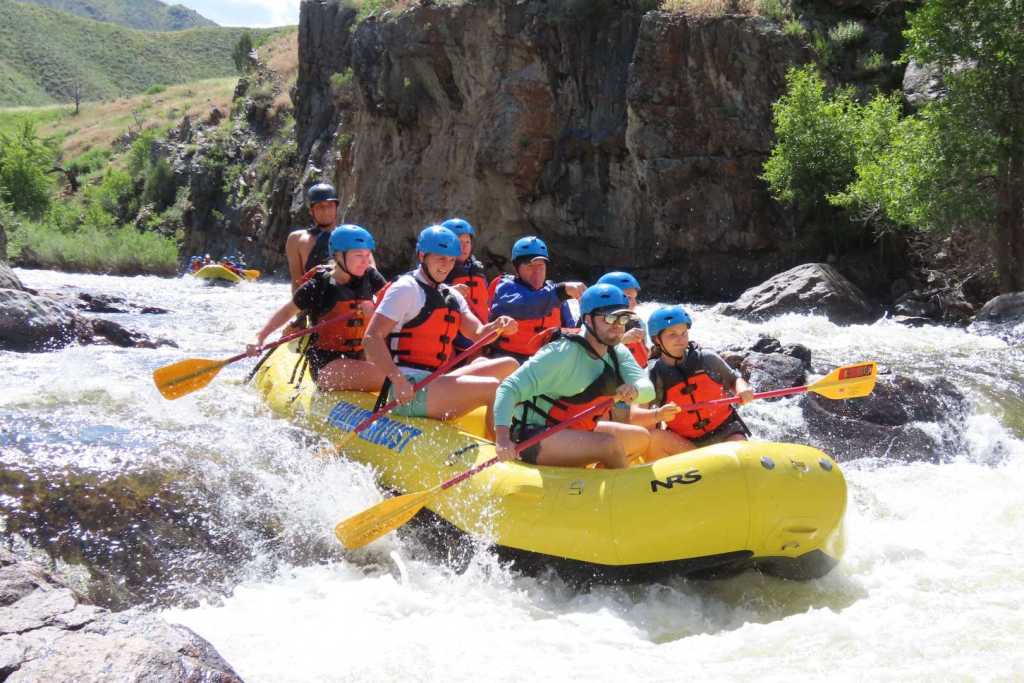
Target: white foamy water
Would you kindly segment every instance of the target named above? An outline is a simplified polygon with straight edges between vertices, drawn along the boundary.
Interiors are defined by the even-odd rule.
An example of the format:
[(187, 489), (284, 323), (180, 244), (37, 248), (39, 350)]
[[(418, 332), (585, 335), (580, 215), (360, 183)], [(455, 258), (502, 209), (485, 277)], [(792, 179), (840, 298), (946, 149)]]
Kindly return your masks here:
[[(1024, 442), (1020, 437), (1024, 379), (1023, 353), (999, 341), (945, 328), (908, 329), (888, 322), (839, 328), (822, 318), (794, 315), (755, 325), (725, 318), (695, 306), (694, 339), (712, 348), (749, 344), (761, 333), (811, 348), (816, 368), (872, 359), (893, 370), (924, 377), (945, 376), (963, 389), (973, 403), (965, 452), (940, 454), (945, 464), (856, 462), (843, 465), (850, 489), (847, 554), (839, 567), (823, 579), (799, 584), (749, 573), (723, 581), (573, 589), (554, 577), (523, 577), (501, 566), (482, 548), (463, 574), (426, 560), (411, 543), (390, 536), (354, 554), (334, 550), (333, 524), (380, 498), (365, 467), (343, 461), (325, 463), (310, 457), (320, 442), (305, 431), (269, 415), (242, 381), (251, 363), (228, 367), (206, 390), (171, 403), (160, 398), (148, 377), (156, 367), (188, 356), (214, 358), (235, 354), (287, 295), (286, 285), (247, 284), (234, 288), (209, 288), (187, 279), (117, 278), (18, 271), (30, 287), (50, 287), (65, 283), (173, 310), (168, 316), (127, 316), (126, 324), (178, 341), (181, 349), (133, 350), (93, 347), (35, 355), (0, 353), (0, 422), (17, 427), (0, 431), (4, 460), (73, 461), (113, 470), (160, 460), (201, 464), (208, 484), (217, 491), (229, 532), (249, 537), (255, 519), (272, 518), (276, 536), (252, 536), (255, 552), (243, 581), (221, 600), (200, 593), (201, 606), (165, 610), (167, 620), (187, 625), (209, 640), (247, 682), (276, 681), (650, 680), (1024, 680)], [(756, 403), (743, 409), (753, 428), (769, 438), (804, 418), (791, 401)]]

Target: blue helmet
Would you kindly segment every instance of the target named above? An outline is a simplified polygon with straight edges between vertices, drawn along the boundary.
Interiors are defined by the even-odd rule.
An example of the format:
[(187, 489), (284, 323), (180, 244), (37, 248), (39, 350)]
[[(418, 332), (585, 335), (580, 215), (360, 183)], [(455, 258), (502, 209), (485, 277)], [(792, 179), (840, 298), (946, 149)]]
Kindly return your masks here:
[(626, 272), (620, 271), (615, 271), (604, 274), (597, 282), (597, 284), (609, 284), (614, 285), (623, 290), (632, 289), (640, 290), (640, 284), (634, 276)]
[(684, 308), (679, 305), (661, 307), (652, 314), (648, 320), (647, 325), (649, 334), (653, 339), (666, 329), (678, 324), (685, 324), (689, 327), (692, 327), (692, 319)]
[(461, 256), (461, 245), (455, 233), (448, 228), (440, 225), (433, 225), (424, 229), (420, 234), (416, 247), (417, 252), (456, 257)]
[(373, 250), (375, 247), (375, 242), (371, 234), (365, 229), (357, 225), (345, 224), (334, 229), (331, 234), (329, 241), (329, 249), (331, 253), (340, 251), (345, 252), (355, 249), (366, 249)]
[(461, 218), (452, 218), (444, 221), (441, 225), (451, 230), (456, 236), (460, 236), (464, 234), (475, 236), (475, 230), (469, 222)]
[(531, 259), (539, 257), (549, 260), (548, 250), (546, 244), (539, 238), (535, 236), (528, 236), (517, 240), (513, 246), (512, 251), (512, 258), (514, 262), (520, 259), (526, 258)]
[(597, 284), (585, 290), (580, 301), (581, 316), (589, 314), (601, 309), (610, 308), (628, 310), (629, 302), (622, 290), (614, 285), (604, 284)]

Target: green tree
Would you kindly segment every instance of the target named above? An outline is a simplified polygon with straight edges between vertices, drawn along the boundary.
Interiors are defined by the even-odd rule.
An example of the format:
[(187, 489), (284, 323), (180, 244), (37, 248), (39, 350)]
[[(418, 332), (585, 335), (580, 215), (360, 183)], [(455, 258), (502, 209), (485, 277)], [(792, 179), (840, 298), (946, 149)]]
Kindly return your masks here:
[(0, 133), (0, 201), (8, 203), (15, 211), (37, 218), (44, 213), (49, 205), (52, 183), (47, 174), (53, 164), (54, 156), (53, 150), (41, 140), (36, 133), (35, 125), (29, 120), (23, 120), (13, 134)]
[(859, 108), (848, 91), (839, 91), (831, 97), (826, 96), (824, 83), (812, 65), (790, 68), (786, 77), (787, 91), (773, 106), (773, 121), (777, 142), (764, 166), (763, 180), (767, 182), (774, 197), (783, 203), (794, 204), (805, 210), (812, 210), (827, 206), (827, 196), (842, 191), (854, 180), (856, 159), (856, 130), (859, 120)]
[(253, 47), (252, 35), (246, 30), (239, 38), (233, 49), (232, 56), (235, 65), (238, 72), (243, 74), (247, 72), (249, 65), (249, 55)]

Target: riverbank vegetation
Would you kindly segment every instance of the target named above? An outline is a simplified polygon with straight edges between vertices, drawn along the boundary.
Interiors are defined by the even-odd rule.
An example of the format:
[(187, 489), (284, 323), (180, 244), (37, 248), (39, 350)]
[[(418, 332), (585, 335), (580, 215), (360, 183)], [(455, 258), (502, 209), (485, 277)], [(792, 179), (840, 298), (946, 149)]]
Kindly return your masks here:
[(816, 66), (792, 67), (787, 78), (787, 93), (774, 106), (774, 123), (778, 141), (764, 167), (764, 178), (779, 201), (812, 211), (834, 206), (843, 210), (852, 223), (867, 224), (878, 233), (893, 232), (973, 230), (990, 234), (995, 261), (990, 274), (1003, 292), (1024, 290), (1024, 113), (1019, 106), (1024, 97), (1024, 6), (992, 0), (963, 3), (956, 0), (932, 0), (908, 15), (907, 45), (901, 60), (927, 66), (942, 84), (941, 93), (914, 111), (905, 110), (901, 93), (878, 93), (866, 98), (848, 88), (828, 89)]

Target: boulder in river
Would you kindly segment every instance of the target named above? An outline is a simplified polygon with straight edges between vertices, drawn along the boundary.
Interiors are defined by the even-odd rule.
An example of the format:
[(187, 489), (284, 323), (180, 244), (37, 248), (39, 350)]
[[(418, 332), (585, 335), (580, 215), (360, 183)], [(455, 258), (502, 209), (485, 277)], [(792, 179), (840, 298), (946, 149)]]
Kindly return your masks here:
[(1024, 292), (1016, 292), (997, 296), (986, 303), (978, 313), (974, 322), (969, 329), (974, 333), (998, 336), (1011, 343), (1019, 343), (1024, 342)]
[(806, 383), (806, 376), (804, 362), (800, 359), (780, 352), (772, 353), (765, 353), (751, 352), (741, 362), (740, 369), (744, 377), (757, 392), (800, 386)]
[(872, 321), (877, 317), (878, 311), (858, 288), (830, 265), (821, 263), (811, 263), (799, 266), (778, 274), (761, 284), (745, 291), (735, 302), (722, 304), (715, 308), (717, 312), (742, 318), (758, 320), (789, 313), (813, 313), (825, 315), (835, 323), (859, 323)]
[(170, 624), (158, 616), (138, 610), (115, 613), (90, 604), (72, 589), (37, 563), (20, 559), (8, 550), (0, 547), (0, 678), (8, 683), (27, 681), (118, 681), (240, 683), (241, 679), (209, 643), (187, 628)]
[(23, 290), (24, 288), (20, 280), (8, 264), (4, 261), (0, 259), (0, 289), (6, 289)]
[(844, 400), (831, 400), (810, 392), (804, 399), (802, 408), (811, 445), (821, 448), (840, 461), (869, 457), (910, 461), (940, 461), (948, 454), (963, 452), (968, 400), (952, 382), (943, 378), (921, 380), (910, 376), (895, 373), (880, 376), (872, 394), (864, 398)]
[(174, 342), (162, 339), (153, 339), (141, 333), (131, 331), (112, 321), (86, 318), (68, 306), (47, 297), (15, 289), (0, 289), (0, 350), (27, 352), (56, 350), (74, 343), (88, 344), (107, 343), (123, 347), (150, 348), (161, 346), (175, 346)]

